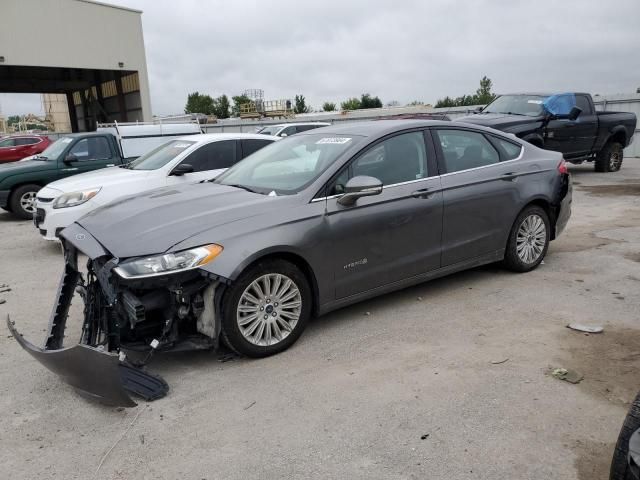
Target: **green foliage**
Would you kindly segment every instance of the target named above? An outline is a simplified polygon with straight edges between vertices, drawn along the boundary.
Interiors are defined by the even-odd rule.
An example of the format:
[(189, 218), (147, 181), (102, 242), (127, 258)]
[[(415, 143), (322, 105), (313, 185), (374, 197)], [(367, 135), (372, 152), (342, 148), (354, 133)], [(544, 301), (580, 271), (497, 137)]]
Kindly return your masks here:
[(213, 113), (216, 117), (220, 119), (224, 119), (229, 118), (230, 114), (229, 109), (230, 111), (230, 104), (229, 100), (227, 96), (223, 94), (215, 99), (213, 107)]
[(491, 102), (495, 99), (496, 95), (491, 92), (492, 86), (492, 81), (488, 77), (484, 76), (480, 81), (480, 88), (476, 92), (476, 98), (477, 104), (487, 104)]
[(461, 106), (467, 106), (488, 104), (497, 96), (491, 92), (492, 82), (488, 77), (484, 76), (480, 81), (480, 88), (476, 90), (476, 93), (471, 95), (463, 95), (454, 99), (448, 96), (437, 101), (435, 107), (439, 108)]
[(12, 115), (14, 116), (9, 116), (7, 119), (7, 125), (10, 126), (14, 124), (18, 124), (20, 121), (20, 116), (18, 115)]
[(336, 104), (331, 102), (325, 102), (322, 107), (323, 111), (329, 112), (331, 111), (335, 111), (336, 109)]
[(244, 95), (240, 95), (238, 96), (232, 96), (232, 100), (234, 104), (232, 108), (232, 115), (235, 116), (239, 116), (240, 114), (240, 105), (244, 104), (249, 103), (252, 101), (248, 96)]
[(214, 101), (212, 97), (208, 95), (203, 95), (196, 91), (188, 95), (187, 102), (185, 106), (185, 113), (190, 114), (198, 113), (203, 114), (209, 115), (213, 114), (214, 108)]
[(301, 94), (295, 96), (295, 100), (294, 113), (299, 114), (304, 113), (308, 113), (311, 111), (311, 107), (307, 106), (305, 101), (305, 97)]
[(344, 110), (356, 110), (361, 108), (360, 104), (360, 100), (354, 97), (342, 102), (341, 103), (341, 109)]
[(360, 101), (360, 109), (378, 108), (382, 108), (383, 105), (379, 97), (373, 97), (368, 93), (362, 93)]
[(420, 106), (424, 105), (424, 102), (417, 100), (415, 100), (407, 104), (407, 106)]

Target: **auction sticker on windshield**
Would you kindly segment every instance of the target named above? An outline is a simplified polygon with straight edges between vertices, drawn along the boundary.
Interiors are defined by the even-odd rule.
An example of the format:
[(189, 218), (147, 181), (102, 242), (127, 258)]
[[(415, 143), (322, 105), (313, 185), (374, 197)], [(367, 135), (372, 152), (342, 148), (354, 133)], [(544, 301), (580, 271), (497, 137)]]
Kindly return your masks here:
[(527, 103), (532, 104), (541, 104), (543, 103), (542, 100), (535, 100), (531, 99), (527, 101)]
[(351, 139), (352, 138), (346, 137), (326, 137), (317, 141), (316, 144), (344, 144), (348, 143)]
[(190, 143), (178, 143), (172, 146), (174, 147), (172, 148), (183, 149), (188, 147), (192, 144)]

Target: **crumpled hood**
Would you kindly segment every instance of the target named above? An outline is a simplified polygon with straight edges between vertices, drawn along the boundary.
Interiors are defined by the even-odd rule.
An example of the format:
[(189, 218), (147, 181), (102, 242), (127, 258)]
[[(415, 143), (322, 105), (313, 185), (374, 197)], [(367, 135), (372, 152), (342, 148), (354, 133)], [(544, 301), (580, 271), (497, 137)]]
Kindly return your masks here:
[(108, 167), (68, 177), (48, 184), (47, 186), (66, 193), (97, 187), (106, 187), (114, 185), (119, 185), (131, 181), (138, 181), (149, 174), (149, 170), (133, 170), (116, 167)]
[(456, 121), (479, 125), (497, 129), (505, 131), (504, 130), (521, 125), (532, 125), (543, 120), (543, 117), (537, 117), (518, 115), (512, 115), (500, 113), (480, 113), (478, 114), (457, 118)]
[[(274, 197), (248, 192), (238, 188), (209, 183), (202, 183), (172, 187), (167, 187), (124, 198), (94, 210), (76, 222), (84, 228), (113, 255), (120, 258), (157, 254), (165, 252), (178, 243), (204, 231), (232, 222), (263, 214), (271, 210), (279, 208), (284, 197)], [(213, 244), (216, 240), (213, 234), (211, 240)]]
[(8, 176), (25, 172), (32, 172), (50, 170), (55, 170), (57, 167), (57, 161), (29, 160), (26, 161), (20, 161), (5, 163), (0, 163), (0, 180), (7, 176)]

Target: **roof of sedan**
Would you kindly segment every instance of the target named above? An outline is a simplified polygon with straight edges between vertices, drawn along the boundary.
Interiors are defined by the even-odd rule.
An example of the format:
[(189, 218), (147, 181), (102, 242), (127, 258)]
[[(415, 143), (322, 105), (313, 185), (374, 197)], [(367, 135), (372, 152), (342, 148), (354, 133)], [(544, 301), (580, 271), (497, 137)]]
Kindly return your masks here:
[(298, 135), (327, 133), (338, 134), (347, 134), (365, 136), (372, 136), (383, 135), (407, 129), (434, 126), (451, 125), (450, 121), (430, 120), (419, 120), (383, 119), (381, 120), (354, 122), (350, 122), (342, 124), (334, 124), (330, 126), (320, 128), (297, 134)]
[(204, 142), (228, 140), (254, 139), (267, 140), (280, 140), (280, 137), (268, 135), (251, 133), (240, 133), (237, 132), (233, 133), (215, 133), (187, 135), (176, 138), (182, 141), (193, 141)]

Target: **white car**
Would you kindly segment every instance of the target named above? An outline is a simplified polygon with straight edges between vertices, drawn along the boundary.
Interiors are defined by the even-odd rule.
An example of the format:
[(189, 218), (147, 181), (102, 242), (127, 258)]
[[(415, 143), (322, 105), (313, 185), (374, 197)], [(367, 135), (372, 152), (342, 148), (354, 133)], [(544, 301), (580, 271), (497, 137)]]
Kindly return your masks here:
[(77, 175), (53, 182), (38, 191), (36, 201), (35, 225), (46, 240), (57, 240), (57, 236), (60, 231), (94, 209), (120, 198), (161, 187), (213, 179), (229, 167), (250, 154), (280, 138), (258, 134), (232, 133), (221, 133), (184, 136), (164, 144), (141, 156), (127, 165), (102, 169)]
[(281, 137), (290, 136), (302, 132), (331, 125), (330, 123), (324, 122), (306, 122), (304, 123), (286, 123), (266, 126), (259, 129), (257, 133), (264, 135), (269, 135)]

